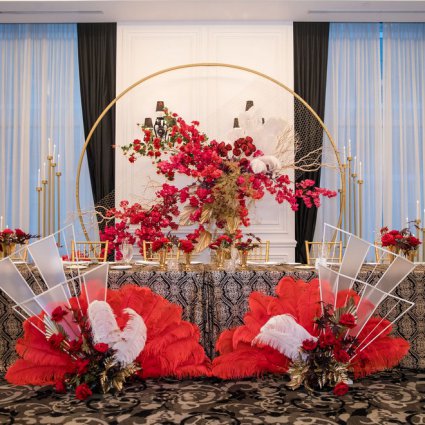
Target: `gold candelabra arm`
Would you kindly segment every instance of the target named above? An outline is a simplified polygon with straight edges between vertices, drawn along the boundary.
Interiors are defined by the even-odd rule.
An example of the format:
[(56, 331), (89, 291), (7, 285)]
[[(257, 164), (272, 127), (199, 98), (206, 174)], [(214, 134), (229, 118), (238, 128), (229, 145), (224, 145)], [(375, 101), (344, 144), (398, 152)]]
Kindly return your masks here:
[(352, 182), (352, 186), (353, 206), (353, 212), (352, 210), (353, 218), (352, 225), (353, 225), (352, 229), (352, 233), (357, 235), (357, 194), (355, 182), (356, 182), (357, 175), (354, 169), (352, 175), (351, 173)]
[(347, 166), (348, 170), (347, 174), (348, 180), (348, 221), (349, 227), (348, 229), (349, 233), (352, 233), (352, 223), (353, 219), (352, 208), (351, 201), (352, 203), (352, 183), (350, 178), (351, 172), (351, 162), (353, 159), (353, 157), (349, 156), (347, 158)]

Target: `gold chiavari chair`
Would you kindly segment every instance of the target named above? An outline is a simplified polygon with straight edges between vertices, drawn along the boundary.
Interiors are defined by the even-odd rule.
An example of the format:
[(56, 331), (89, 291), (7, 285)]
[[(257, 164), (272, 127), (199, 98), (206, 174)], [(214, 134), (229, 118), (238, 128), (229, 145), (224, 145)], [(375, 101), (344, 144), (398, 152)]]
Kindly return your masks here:
[(71, 241), (71, 261), (85, 261), (96, 260), (100, 262), (104, 262), (107, 261), (109, 241), (87, 241), (83, 242), (75, 241)]
[(323, 257), (325, 257), (328, 262), (341, 263), (342, 261), (342, 241), (328, 242), (313, 242), (305, 241), (305, 245), (308, 265), (315, 265), (316, 259)]
[[(143, 241), (143, 256), (145, 261), (159, 261), (159, 253), (157, 252), (153, 252), (152, 247), (152, 242), (147, 241)], [(172, 259), (179, 260), (179, 258), (180, 252), (178, 248), (173, 245), (174, 246), (168, 250), (167, 255), (167, 259)]]
[(267, 241), (263, 242), (258, 242), (258, 247), (257, 247), (253, 249), (248, 252), (248, 261), (259, 262), (268, 262), (269, 260), (270, 248), (270, 241)]

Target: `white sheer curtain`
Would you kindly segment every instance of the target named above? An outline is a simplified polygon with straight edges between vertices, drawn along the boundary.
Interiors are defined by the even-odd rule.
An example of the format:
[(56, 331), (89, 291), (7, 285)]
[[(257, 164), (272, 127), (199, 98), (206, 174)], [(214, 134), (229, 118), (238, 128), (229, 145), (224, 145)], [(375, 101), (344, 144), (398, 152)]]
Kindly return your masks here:
[[(332, 23), (330, 27), (327, 84), (325, 108), (325, 122), (338, 147), (342, 158), (344, 145), (348, 151), (348, 140), (351, 140), (352, 155), (362, 162), (364, 169), (364, 203), (363, 238), (373, 241), (375, 236), (374, 232), (382, 223), (382, 182), (383, 162), (381, 88), (380, 47), (380, 23)], [(321, 240), (323, 222), (336, 225), (339, 211), (339, 203), (325, 200), (319, 210), (316, 228), (315, 240)], [(322, 171), (321, 186), (332, 188), (340, 188), (339, 179), (335, 172), (324, 168)], [(324, 146), (327, 150), (330, 146)]]
[[(4, 225), (11, 227), (19, 227), (34, 234), (37, 230), (37, 197), (35, 189), (37, 182), (37, 170), (40, 168), (43, 175), (43, 164), (47, 155), (47, 139), (51, 138), (61, 156), (62, 186), (61, 200), (62, 224), (75, 218), (75, 178), (78, 159), (84, 141), (84, 137), (79, 86), (77, 31), (76, 24), (0, 24), (0, 202), (0, 213), (4, 218)], [(93, 204), (87, 165), (84, 163), (81, 186), (81, 201), (84, 209)]]
[[(425, 202), (425, 176), (424, 172), (425, 156), (424, 142), (425, 138), (425, 23), (389, 23), (383, 25), (383, 113), (384, 147), (382, 159), (383, 166), (383, 222), (394, 227), (405, 227), (406, 217), (410, 220), (421, 218), (423, 225)], [(420, 218), (416, 210), (419, 199)]]

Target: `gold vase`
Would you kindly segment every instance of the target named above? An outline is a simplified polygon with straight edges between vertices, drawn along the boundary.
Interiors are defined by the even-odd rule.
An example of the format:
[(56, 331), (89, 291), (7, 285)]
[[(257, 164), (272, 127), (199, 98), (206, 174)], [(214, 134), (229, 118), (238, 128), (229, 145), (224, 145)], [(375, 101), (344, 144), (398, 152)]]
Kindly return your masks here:
[(167, 251), (167, 249), (163, 249), (160, 249), (158, 253), (159, 257), (159, 268), (162, 270), (166, 270)]
[(240, 252), (239, 250), (240, 261), (240, 265), (241, 269), (247, 269), (247, 263), (249, 252), (250, 251), (245, 250), (241, 250)]
[(0, 252), (0, 259), (5, 258), (11, 255), (15, 252), (16, 246), (16, 244), (14, 243), (10, 243), (2, 242), (1, 245), (2, 250)]
[(387, 246), (389, 247), (385, 247), (390, 251), (391, 251), (391, 254), (388, 254), (389, 263), (392, 263), (395, 259), (397, 254), (399, 254), (399, 248), (395, 246)]
[(184, 270), (187, 271), (191, 271), (191, 253), (185, 253), (185, 261)]
[(224, 268), (224, 262), (226, 258), (226, 253), (224, 249), (220, 248), (216, 250), (215, 260), (215, 264), (218, 270), (223, 270)]
[(408, 251), (404, 251), (403, 253), (406, 259), (407, 258), (409, 261), (414, 262), (415, 260), (415, 259), (417, 252), (416, 250), (410, 250)]

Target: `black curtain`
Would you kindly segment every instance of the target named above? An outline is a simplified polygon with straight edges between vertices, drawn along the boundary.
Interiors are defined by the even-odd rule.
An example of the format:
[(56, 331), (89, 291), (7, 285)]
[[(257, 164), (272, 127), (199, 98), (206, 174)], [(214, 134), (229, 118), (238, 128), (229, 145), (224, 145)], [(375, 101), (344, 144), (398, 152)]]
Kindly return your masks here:
[[(84, 23), (78, 25), (78, 46), (79, 68), (82, 106), (85, 134), (86, 138), (96, 120), (104, 109), (116, 96), (116, 39), (117, 27), (116, 23)], [(115, 190), (115, 158), (113, 146), (115, 142), (115, 106), (105, 116), (96, 129), (87, 148), (87, 156), (94, 202), (96, 206), (101, 205), (107, 207), (113, 207), (113, 197), (104, 198)]]
[[(323, 120), (324, 120), (329, 31), (329, 23), (315, 22), (294, 22), (293, 27), (294, 51), (294, 91), (304, 99), (319, 116)], [(295, 130), (300, 137), (301, 149), (297, 150), (296, 159), (301, 157), (308, 153), (321, 147), (323, 143), (323, 129), (312, 117), (307, 108), (295, 99), (294, 103), (295, 115)], [(314, 206), (310, 209), (301, 204), (295, 216), (295, 234), (297, 242), (295, 256), (297, 261), (306, 263), (305, 241), (313, 241), (317, 215), (317, 210)], [(312, 172), (296, 172), (295, 182), (306, 179), (311, 179), (316, 182), (316, 186), (320, 185), (320, 170)]]

